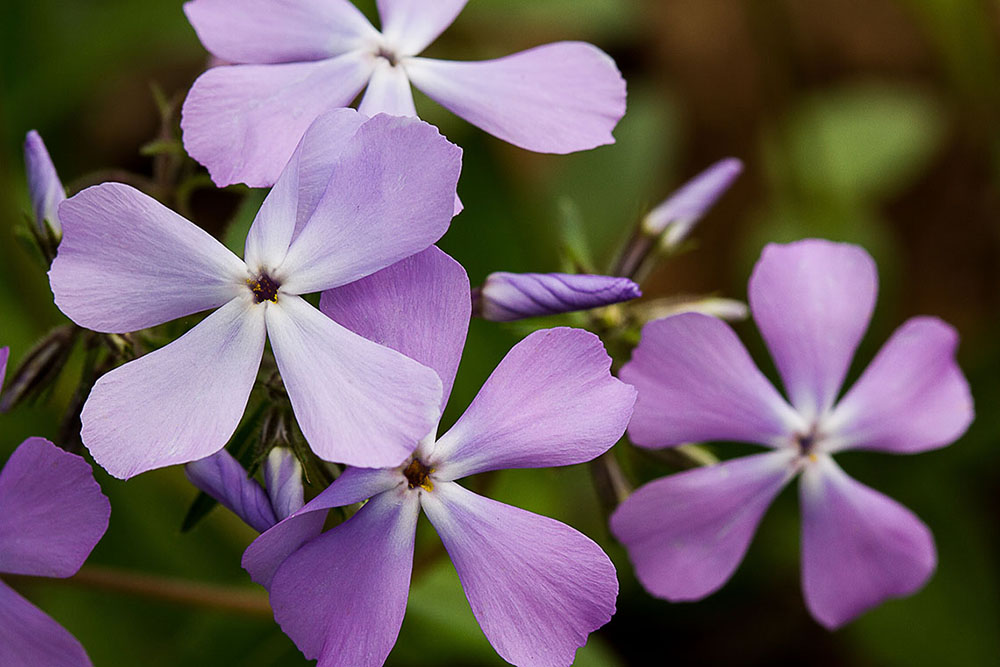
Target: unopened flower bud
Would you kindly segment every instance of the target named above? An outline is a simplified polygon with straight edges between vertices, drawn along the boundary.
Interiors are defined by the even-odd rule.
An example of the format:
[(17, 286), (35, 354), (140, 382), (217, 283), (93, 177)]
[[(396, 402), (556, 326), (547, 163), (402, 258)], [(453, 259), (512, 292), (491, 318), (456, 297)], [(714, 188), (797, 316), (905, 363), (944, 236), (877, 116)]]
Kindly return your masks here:
[(264, 468), (265, 487), (272, 507), (277, 520), (282, 520), (295, 512), (304, 505), (304, 493), (302, 472), (302, 466), (292, 450), (286, 447), (276, 447), (269, 452)]
[(192, 484), (232, 511), (251, 527), (262, 533), (278, 522), (268, 496), (256, 480), (247, 476), (247, 472), (237, 460), (227, 451), (223, 449), (209, 457), (186, 464), (185, 473)]
[(705, 296), (681, 296), (663, 298), (651, 300), (638, 305), (632, 312), (639, 322), (643, 323), (683, 313), (694, 312), (712, 316), (727, 321), (743, 321), (749, 316), (749, 307), (743, 302), (738, 300), (719, 297)]
[(685, 239), (696, 224), (730, 186), (743, 169), (741, 161), (735, 158), (727, 158), (716, 163), (687, 182), (665, 201), (648, 213), (642, 224), (643, 231), (650, 236), (658, 236), (664, 234), (662, 244), (668, 247), (675, 247)]
[(39, 394), (55, 381), (63, 369), (71, 353), (80, 329), (71, 324), (55, 328), (28, 353), (14, 372), (6, 390), (0, 398), (0, 412), (7, 412), (23, 402)]
[(474, 308), (477, 315), (492, 321), (511, 321), (529, 317), (558, 314), (604, 306), (636, 298), (642, 295), (638, 285), (626, 278), (599, 275), (551, 273), (547, 274), (495, 272), (489, 275), (483, 285), (474, 295)]
[(66, 193), (45, 145), (37, 131), (32, 130), (27, 133), (24, 145), (24, 156), (28, 187), (32, 205), (36, 230), (42, 239), (50, 238), (58, 242), (63, 232), (58, 217), (58, 205), (66, 199)]

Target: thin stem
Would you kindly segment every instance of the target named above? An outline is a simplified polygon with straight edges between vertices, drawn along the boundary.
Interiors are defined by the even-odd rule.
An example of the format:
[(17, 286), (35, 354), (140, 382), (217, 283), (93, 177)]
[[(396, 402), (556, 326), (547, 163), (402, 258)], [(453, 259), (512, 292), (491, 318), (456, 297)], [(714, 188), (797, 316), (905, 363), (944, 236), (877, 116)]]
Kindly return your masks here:
[[(116, 568), (86, 564), (76, 575), (63, 581), (78, 587), (132, 595), (189, 606), (235, 613), (245, 615), (271, 618), (272, 613), (267, 594), (261, 590), (199, 582), (180, 578), (121, 570)], [(15, 581), (35, 581), (34, 577), (8, 577)]]
[(602, 507), (608, 515), (629, 496), (631, 492), (630, 486), (614, 455), (613, 450), (609, 450), (591, 462), (591, 473)]

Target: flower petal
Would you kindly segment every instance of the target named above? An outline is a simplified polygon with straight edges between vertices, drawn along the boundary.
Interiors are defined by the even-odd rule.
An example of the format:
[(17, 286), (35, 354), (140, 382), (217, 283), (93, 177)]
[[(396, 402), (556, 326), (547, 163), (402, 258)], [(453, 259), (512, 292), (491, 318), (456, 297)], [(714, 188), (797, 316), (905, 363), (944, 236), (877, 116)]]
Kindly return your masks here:
[(62, 450), (43, 438), (28, 438), (15, 450), (0, 473), (0, 568), (0, 572), (35, 576), (68, 577), (76, 573), (107, 529), (110, 513), (110, 504), (95, 480), (91, 466), (81, 457)]
[(80, 326), (102, 332), (121, 333), (134, 331), (222, 305), (246, 289), (247, 272), (243, 262), (208, 233), (140, 191), (121, 183), (106, 183), (86, 189), (64, 202), (59, 209), (64, 235), (49, 274), (51, 287), (60, 310)]
[(58, 207), (66, 198), (66, 192), (44, 143), (37, 131), (32, 130), (27, 133), (24, 145), (24, 157), (28, 188), (31, 199), (36, 229), (44, 236), (47, 224), (58, 237), (61, 228), (58, 216)]
[(309, 126), (274, 186), (268, 194), (256, 216), (247, 237), (245, 249), (245, 261), (252, 271), (272, 271), (283, 262), (290, 246), (312, 214), (325, 191), (342, 150), (366, 120), (365, 116), (350, 108), (340, 108), (323, 113)]
[(599, 307), (641, 297), (639, 286), (628, 278), (598, 275), (550, 273), (548, 274), (495, 272), (488, 275), (478, 294), (482, 318), (493, 321), (512, 321), (529, 317), (557, 314)]
[(619, 376), (638, 390), (638, 399), (628, 434), (635, 444), (649, 448), (671, 446), (693, 441), (732, 440), (777, 446), (791, 433), (803, 426), (800, 419), (759, 370), (729, 325), (713, 317), (697, 313), (683, 313), (647, 324), (629, 362), (620, 371)]
[(363, 467), (385, 467), (399, 465), (415, 448), (419, 440), (433, 428), (440, 416), (441, 382), (434, 371), (393, 350), (372, 342), (345, 329), (297, 296), (281, 296), (278, 304), (267, 309), (267, 328), (274, 354), (300, 427), (313, 450), (323, 459)]
[(382, 33), (388, 46), (400, 55), (414, 55), (422, 51), (434, 41), (447, 27), (451, 25), (469, 0), (377, 0), (377, 7), (381, 21)]
[(9, 666), (88, 667), (92, 664), (80, 642), (58, 623), (5, 584), (0, 581), (0, 664)]
[(359, 10), (347, 0), (194, 0), (184, 4), (184, 11), (205, 48), (221, 60), (233, 63), (279, 63), (318, 60), (342, 54), (378, 40), (379, 34)]
[(186, 464), (185, 469), (186, 476), (193, 485), (216, 500), (235, 514), (249, 526), (259, 532), (264, 532), (278, 521), (270, 503), (268, 496), (258, 482), (252, 478), (238, 461), (227, 450), (223, 449), (208, 457)]
[(828, 456), (821, 456), (815, 464), (807, 466), (802, 476), (800, 487), (802, 510), (802, 579), (806, 602), (813, 616), (827, 628), (835, 629), (887, 599), (910, 595), (922, 587), (936, 568), (936, 554), (932, 535), (926, 525), (902, 505), (851, 478)]
[(309, 125), (325, 110), (349, 105), (368, 81), (373, 63), (372, 55), (359, 51), (351, 51), (330, 59), (306, 63), (219, 66), (204, 72), (193, 85), (183, 106), (181, 123), (185, 148), (192, 157), (207, 167), (214, 182), (220, 186), (241, 182), (253, 187), (265, 187), (274, 184)]
[(895, 332), (857, 382), (847, 393), (824, 424), (837, 443), (826, 451), (855, 448), (881, 450), (900, 453), (911, 453), (948, 445), (963, 434), (973, 419), (973, 403), (968, 384), (954, 358), (959, 336), (951, 326), (935, 318), (917, 317), (908, 321)]
[(528, 150), (549, 153), (569, 153), (615, 142), (611, 132), (625, 112), (625, 83), (614, 62), (607, 54), (592, 45), (579, 42), (561, 42), (538, 47), (494, 60), (479, 62), (463, 62), (410, 58), (403, 60), (408, 76), (416, 87), (453, 112), (496, 137)]
[(244, 552), (242, 564), (254, 581), (269, 589), (275, 572), (284, 560), (301, 546), (321, 533), (329, 509), (366, 500), (402, 484), (403, 479), (399, 471), (384, 469), (348, 468), (328, 487), (298, 511), (283, 520), (257, 538)]
[(362, 279), (323, 293), (320, 304), (321, 311), (341, 325), (370, 340), (395, 350), (435, 370), (443, 384), (442, 410), (447, 402), (461, 357), (469, 324), (471, 308), (469, 280), (463, 266), (436, 247), (432, 246), (423, 251)]
[(286, 447), (275, 447), (270, 452), (264, 465), (265, 488), (277, 521), (286, 518), (303, 507), (305, 503), (303, 480), (303, 469), (301, 463), (292, 450)]
[(775, 361), (792, 404), (809, 421), (831, 409), (840, 390), (857, 346), (867, 328), (874, 306), (877, 290), (877, 271), (871, 256), (858, 246), (815, 239), (810, 239), (784, 245), (770, 244), (765, 247), (750, 279), (749, 300), (753, 316)]
[(733, 574), (742, 560), (764, 513), (795, 473), (792, 462), (795, 453), (789, 449), (739, 458), (706, 467), (693, 469), (656, 480), (636, 490), (612, 515), (610, 523), (612, 533), (627, 549), (638, 579), (650, 594), (675, 601), (698, 600), (718, 590)]
[(168, 345), (113, 370), (97, 381), (82, 411), (82, 439), (98, 463), (116, 477), (127, 478), (148, 470), (202, 459), (221, 449), (234, 432), (244, 412), (262, 357), (265, 339), (264, 306), (254, 305), (248, 291), (210, 315), (183, 336)]
[(447, 433), (439, 439), (429, 455), (427, 463), (436, 469), (436, 478), (451, 480), (484, 471), (509, 468), (558, 466), (588, 461), (598, 456), (614, 445), (624, 432), (635, 401), (635, 390), (613, 377), (609, 372), (611, 360), (598, 337), (582, 329), (556, 328), (534, 332), (516, 345), (498, 365), (465, 413)]
[(418, 494), (409, 492), (405, 488), (376, 495), (350, 519), (306, 544), (288, 558), (275, 573), (270, 590), (275, 619), (308, 659), (319, 659), (319, 665), (377, 666), (382, 664), (393, 647), (404, 616), (412, 567), (416, 527), (419, 510)]
[(433, 492), (421, 494), (421, 503), (451, 557), (473, 611), (485, 635), (501, 657), (516, 665), (571, 665), (578, 647), (586, 643), (589, 633), (606, 624), (614, 613), (618, 584), (614, 566), (601, 548), (586, 536), (560, 522), (479, 496), (454, 483), (437, 484)]
[(457, 182), (461, 166), (461, 149), (447, 141), (434, 127), (418, 119), (387, 116), (382, 114), (366, 122), (344, 148), (334, 168), (325, 193), (299, 235), (293, 242), (279, 271), (284, 290), (294, 294), (304, 294), (347, 284), (427, 248), (444, 234), (452, 218)]
[(387, 59), (379, 58), (363, 98), (358, 108), (359, 112), (368, 117), (372, 117), (380, 113), (398, 116), (417, 117), (409, 80), (402, 66), (393, 66)]

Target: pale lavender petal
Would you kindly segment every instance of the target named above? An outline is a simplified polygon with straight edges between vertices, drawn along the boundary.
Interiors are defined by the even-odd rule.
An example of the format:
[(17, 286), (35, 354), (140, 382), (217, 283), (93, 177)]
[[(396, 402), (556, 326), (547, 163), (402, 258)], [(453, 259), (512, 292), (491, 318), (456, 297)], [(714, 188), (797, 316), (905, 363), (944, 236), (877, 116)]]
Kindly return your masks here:
[(821, 456), (803, 472), (800, 487), (802, 510), (802, 582), (807, 605), (815, 619), (830, 629), (837, 628), (888, 599), (910, 595), (924, 586), (936, 567), (936, 553), (932, 535), (926, 525), (909, 510), (898, 503), (846, 475), (829, 456)]
[(911, 453), (948, 445), (964, 433), (973, 419), (973, 402), (968, 383), (954, 359), (959, 336), (951, 326), (936, 318), (918, 317), (908, 321), (895, 332), (857, 382), (837, 405), (823, 426), (834, 443), (827, 451), (855, 448)]
[(0, 572), (51, 577), (67, 577), (75, 574), (107, 529), (110, 513), (110, 505), (94, 478), (90, 465), (81, 457), (64, 451), (44, 438), (28, 438), (12, 454), (0, 474)]
[(578, 42), (562, 42), (538, 47), (495, 60), (479, 62), (459, 62), (413, 58), (405, 59), (406, 72), (413, 84), (427, 95), (464, 119), (499, 138), (526, 149), (546, 153), (569, 153), (615, 142), (612, 131), (625, 112), (625, 83), (614, 62), (607, 54), (592, 45)]
[(261, 361), (265, 340), (264, 305), (255, 304), (248, 289), (245, 296), (237, 297), (170, 344), (111, 371), (97, 381), (82, 411), (82, 439), (98, 463), (115, 477), (126, 478), (148, 470), (202, 459), (220, 450), (232, 435), (241, 419)]
[(478, 294), (478, 307), (483, 318), (492, 321), (512, 321), (524, 318), (563, 313), (600, 307), (641, 297), (640, 287), (628, 278), (597, 275), (551, 273), (547, 274), (494, 272), (487, 277)]
[(60, 210), (64, 235), (48, 276), (57, 306), (78, 325), (97, 331), (121, 333), (134, 331), (222, 305), (246, 289), (247, 272), (244, 263), (211, 235), (138, 190), (120, 183), (106, 183), (84, 190), (62, 204)]
[(374, 61), (372, 55), (359, 51), (352, 51), (330, 59), (316, 62), (269, 65), (239, 65), (215, 67), (202, 74), (193, 85), (183, 106), (181, 123), (185, 148), (192, 157), (207, 167), (214, 183), (221, 186), (242, 182), (252, 187), (265, 187), (275, 183), (309, 125), (324, 111), (349, 105), (362, 89), (369, 78)]
[(355, 468), (348, 468), (326, 489), (295, 513), (281, 521), (254, 541), (244, 552), (242, 564), (254, 581), (268, 589), (277, 569), (286, 558), (321, 532), (329, 509), (366, 500), (404, 483), (404, 479), (398, 470)]
[(382, 665), (394, 645), (405, 611), (413, 559), (416, 525), (419, 512), (419, 495), (404, 488), (375, 496), (350, 519), (306, 544), (288, 558), (276, 572), (270, 588), (270, 598), (277, 622), (308, 659), (319, 659), (320, 666), (343, 665), (362, 667)]
[(560, 466), (588, 461), (608, 450), (622, 436), (631, 414), (636, 394), (634, 389), (610, 375), (611, 360), (597, 336), (581, 329), (556, 328), (534, 332), (512, 348), (487, 380), (467, 411), (446, 434), (439, 439), (426, 462), (436, 469), (436, 478), (450, 480), (485, 471), (510, 468)]
[(727, 158), (716, 163), (687, 182), (666, 200), (647, 214), (643, 221), (643, 230), (652, 236), (668, 231), (664, 240), (668, 245), (676, 245), (686, 238), (693, 227), (727, 190), (743, 169), (743, 163), (735, 158)]
[(451, 24), (466, 5), (469, 0), (377, 0), (377, 6), (381, 21), (382, 34), (388, 47), (399, 55), (414, 55), (422, 51), (429, 45)]
[(577, 649), (586, 643), (589, 633), (606, 624), (614, 613), (618, 584), (614, 566), (598, 545), (581, 533), (560, 522), (479, 496), (454, 483), (447, 482), (436, 485), (433, 492), (421, 494), (421, 504), (442, 540), (454, 564), (474, 614), (487, 638), (502, 658), (516, 665), (571, 665)]
[(0, 664), (12, 667), (88, 667), (92, 664), (80, 642), (58, 623), (5, 584), (0, 581)]
[(719, 589), (733, 574), (742, 560), (764, 514), (775, 498), (795, 474), (792, 462), (796, 452), (788, 449), (740, 458), (706, 467), (698, 468), (659, 479), (639, 488), (621, 504), (611, 517), (610, 525), (612, 533), (627, 549), (637, 577), (647, 591), (658, 597), (679, 601), (700, 599)]
[(303, 470), (301, 464), (293, 451), (286, 447), (275, 447), (269, 454), (264, 466), (265, 487), (277, 521), (284, 519), (301, 509), (304, 504)]
[(391, 349), (372, 342), (345, 329), (299, 297), (285, 296), (267, 309), (267, 328), (274, 354), (300, 427), (314, 452), (325, 460), (366, 467), (387, 467), (401, 464), (440, 419), (441, 381), (434, 371)]
[(248, 525), (258, 532), (264, 532), (278, 521), (267, 494), (255, 479), (248, 477), (247, 471), (227, 450), (223, 449), (208, 457), (189, 463), (185, 467), (186, 476), (193, 485), (213, 498), (234, 513)]
[(380, 57), (376, 63), (369, 83), (358, 109), (364, 116), (372, 117), (380, 113), (386, 113), (392, 115), (413, 117), (417, 115), (414, 104), (410, 83), (402, 66), (394, 66), (387, 60)]
[(729, 325), (719, 319), (698, 313), (684, 313), (647, 324), (629, 362), (619, 372), (620, 377), (639, 391), (635, 412), (629, 427), (629, 437), (639, 446), (655, 448), (694, 442), (721, 440), (743, 441), (775, 446), (785, 442), (790, 435), (806, 428), (800, 418), (759, 370)]
[(349, 283), (423, 250), (440, 238), (447, 229), (453, 214), (455, 193), (461, 165), (461, 149), (447, 141), (434, 127), (418, 119), (395, 117), (382, 114), (364, 123), (339, 156), (325, 193), (290, 249), (277, 274), (287, 292), (300, 294), (323, 290)]
[(342, 150), (367, 119), (355, 110), (348, 108), (341, 108), (322, 113), (308, 128), (274, 186), (268, 194), (256, 216), (246, 239), (245, 260), (253, 272), (272, 271), (282, 263), (291, 244), (311, 216), (325, 191)]
[(61, 233), (61, 227), (58, 215), (58, 207), (66, 198), (66, 192), (44, 143), (37, 131), (32, 130), (27, 133), (24, 145), (24, 156), (29, 194), (31, 198), (35, 224), (38, 231), (44, 234), (47, 224), (57, 238)]
[(461, 357), (468, 329), (471, 309), (469, 279), (461, 265), (434, 245), (424, 251), (353, 283), (323, 293), (320, 304), (321, 311), (343, 326), (368, 339), (395, 350), (435, 370), (443, 383), (442, 409), (447, 402)]
[(347, 0), (194, 0), (184, 4), (184, 11), (206, 49), (218, 58), (233, 63), (277, 63), (318, 60), (338, 55), (377, 42), (380, 36), (360, 11)]
[(815, 239), (810, 239), (784, 245), (770, 244), (765, 247), (750, 279), (749, 300), (752, 314), (775, 361), (792, 405), (808, 420), (812, 420), (831, 408), (840, 390), (857, 346), (867, 328), (874, 306), (877, 290), (877, 271), (871, 256), (858, 246)]

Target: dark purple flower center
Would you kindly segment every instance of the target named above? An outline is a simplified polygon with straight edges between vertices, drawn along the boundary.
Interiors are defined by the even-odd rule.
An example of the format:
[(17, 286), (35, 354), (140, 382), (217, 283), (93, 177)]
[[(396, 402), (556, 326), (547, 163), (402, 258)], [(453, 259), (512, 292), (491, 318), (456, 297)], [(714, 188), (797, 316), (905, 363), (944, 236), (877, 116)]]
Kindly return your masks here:
[(248, 280), (248, 285), (254, 296), (255, 303), (261, 304), (265, 301), (269, 301), (277, 303), (277, 295), (280, 284), (264, 272), (255, 279)]
[(806, 457), (811, 456), (816, 453), (814, 452), (818, 439), (816, 432), (813, 430), (805, 434), (798, 434), (796, 437), (796, 443), (799, 449), (801, 456)]
[(421, 460), (414, 458), (402, 472), (408, 481), (408, 488), (413, 489), (419, 487), (429, 491), (433, 490), (433, 483), (429, 476), (433, 470), (420, 461)]
[(399, 64), (399, 60), (397, 54), (392, 51), (384, 46), (380, 46), (376, 53), (377, 57), (381, 57), (388, 61), (390, 65), (395, 66)]

